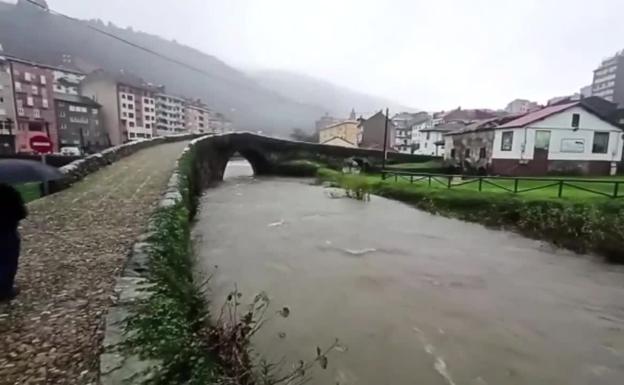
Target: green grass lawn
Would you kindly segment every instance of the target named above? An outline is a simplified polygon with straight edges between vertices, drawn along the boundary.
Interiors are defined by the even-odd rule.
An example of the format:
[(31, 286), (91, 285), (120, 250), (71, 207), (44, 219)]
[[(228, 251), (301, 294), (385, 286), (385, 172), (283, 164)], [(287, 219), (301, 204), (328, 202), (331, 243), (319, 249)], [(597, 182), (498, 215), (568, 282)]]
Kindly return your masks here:
[[(517, 194), (511, 193), (515, 188), (515, 180), (509, 179), (485, 178), (481, 184), (481, 190), (479, 190), (479, 183), (477, 178), (467, 179), (452, 178), (450, 191), (478, 193), (482, 192), (516, 196), (528, 199), (558, 198), (559, 186), (557, 181), (527, 180), (519, 180), (517, 186)], [(618, 189), (618, 194), (624, 202), (624, 176), (590, 178), (586, 177), (560, 177), (555, 176), (547, 178), (565, 180), (562, 192), (562, 199), (582, 200), (609, 199), (608, 197), (585, 190), (590, 190), (609, 195), (614, 194), (615, 181), (622, 182)], [(429, 183), (429, 178), (425, 178), (414, 176), (411, 184), (409, 176), (389, 176), (383, 183), (397, 183), (406, 188), (412, 187), (419, 189), (424, 188), (438, 190), (448, 190), (448, 178), (444, 176), (433, 177)], [(382, 182), (380, 175), (366, 175), (365, 178), (371, 183), (377, 183)], [(598, 181), (610, 181), (608, 182), (587, 182), (588, 178)]]
[(423, 162), (415, 163), (408, 163), (388, 164), (388, 168), (402, 169), (411, 170), (422, 169), (443, 168), (444, 166), (443, 161), (439, 160), (434, 160), (432, 161)]
[(40, 198), (41, 194), (40, 187), (39, 183), (28, 183), (13, 186), (21, 193), (24, 202), (29, 202), (36, 199)]

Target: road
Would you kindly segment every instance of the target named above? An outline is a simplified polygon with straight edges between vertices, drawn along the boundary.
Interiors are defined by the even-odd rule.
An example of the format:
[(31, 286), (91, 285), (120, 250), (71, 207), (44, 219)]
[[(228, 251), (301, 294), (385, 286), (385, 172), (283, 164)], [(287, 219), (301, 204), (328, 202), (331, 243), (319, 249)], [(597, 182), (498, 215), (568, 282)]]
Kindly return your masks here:
[(285, 356), (290, 362), (313, 357), (316, 345), (328, 346), (337, 336), (347, 349), (330, 354), (328, 371), (315, 370), (311, 384), (348, 384), (535, 385), (623, 384), (624, 372), (624, 268), (604, 264), (590, 255), (576, 255), (515, 234), (425, 213), (398, 202), (372, 196), (371, 203), (332, 197), (325, 189), (296, 180), (235, 178), (205, 193), (195, 233), (203, 274), (213, 274), (211, 299), (216, 308), (236, 283), (248, 302), (262, 289), (270, 295), (275, 310), (285, 305), (292, 309), (289, 319), (273, 318), (256, 339), (257, 350), (275, 362)]
[(113, 285), (122, 268), (132, 244), (143, 230), (148, 217), (173, 170), (176, 160), (186, 143), (178, 142), (145, 149), (91, 175), (69, 189), (29, 203), (29, 218), (22, 223), (23, 250), (17, 282), (23, 293), (10, 305), (0, 305), (0, 384), (80, 384), (95, 383), (104, 315), (113, 295)]

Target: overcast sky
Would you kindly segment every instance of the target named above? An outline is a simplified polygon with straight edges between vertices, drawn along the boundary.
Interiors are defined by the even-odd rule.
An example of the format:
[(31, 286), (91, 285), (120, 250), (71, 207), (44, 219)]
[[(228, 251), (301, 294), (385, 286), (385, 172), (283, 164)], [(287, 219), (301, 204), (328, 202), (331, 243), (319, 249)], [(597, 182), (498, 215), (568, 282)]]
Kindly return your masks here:
[(551, 97), (573, 93), (591, 82), (592, 72), (602, 59), (624, 48), (624, 0), (279, 0), (47, 0), (52, 9), (81, 18), (97, 18), (163, 36), (200, 49), (242, 69), (285, 69), (319, 77), (356, 90), (393, 99), (407, 105), (428, 110), (453, 108), (459, 106), (501, 108), (512, 99), (519, 97), (544, 102)]

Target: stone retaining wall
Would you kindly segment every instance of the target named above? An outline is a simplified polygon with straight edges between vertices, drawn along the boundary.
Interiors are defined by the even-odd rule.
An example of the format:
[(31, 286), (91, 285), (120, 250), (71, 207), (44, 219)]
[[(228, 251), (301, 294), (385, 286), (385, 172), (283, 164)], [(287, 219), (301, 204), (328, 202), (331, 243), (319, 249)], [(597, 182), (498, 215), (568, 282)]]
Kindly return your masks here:
[[(121, 348), (125, 338), (125, 325), (137, 302), (146, 298), (149, 292), (143, 290), (150, 285), (146, 277), (149, 263), (150, 238), (153, 233), (154, 221), (153, 216), (148, 223), (146, 232), (141, 235), (134, 244), (125, 267), (114, 288), (116, 299), (115, 304), (109, 308), (106, 318), (103, 344), (103, 351), (100, 357), (100, 385), (142, 384), (152, 376), (155, 370), (160, 366), (160, 362), (153, 360), (145, 360), (134, 354), (130, 354)], [(183, 200), (179, 183), (181, 178), (179, 162), (196, 144), (209, 138), (207, 135), (191, 141), (179, 157), (176, 166), (158, 203), (158, 208), (166, 208), (171, 207)]]

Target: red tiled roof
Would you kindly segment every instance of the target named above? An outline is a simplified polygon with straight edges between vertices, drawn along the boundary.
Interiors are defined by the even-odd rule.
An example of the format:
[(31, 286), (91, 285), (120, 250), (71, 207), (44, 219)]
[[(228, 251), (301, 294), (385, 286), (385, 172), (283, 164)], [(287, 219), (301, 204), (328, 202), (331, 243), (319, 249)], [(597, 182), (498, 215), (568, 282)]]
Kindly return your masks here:
[(525, 115), (521, 117), (508, 122), (497, 127), (498, 128), (508, 128), (523, 127), (529, 124), (546, 118), (547, 117), (565, 110), (580, 104), (577, 100), (575, 102), (557, 105), (550, 106)]

